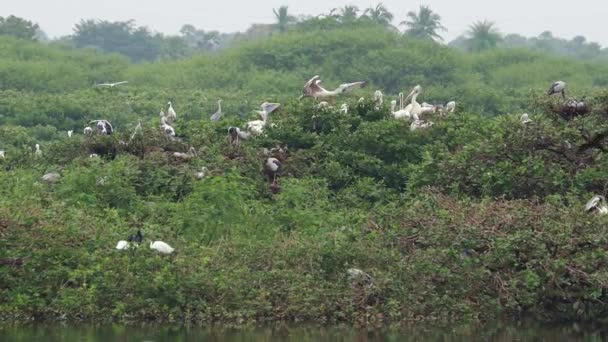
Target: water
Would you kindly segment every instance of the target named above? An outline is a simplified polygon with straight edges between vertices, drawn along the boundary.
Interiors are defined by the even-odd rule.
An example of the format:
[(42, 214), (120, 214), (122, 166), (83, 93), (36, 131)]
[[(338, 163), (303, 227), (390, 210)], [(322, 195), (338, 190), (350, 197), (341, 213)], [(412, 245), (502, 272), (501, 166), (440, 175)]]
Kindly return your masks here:
[(584, 326), (573, 324), (556, 326), (524, 325), (491, 325), (450, 328), (427, 327), (417, 326), (408, 328), (368, 330), (342, 326), (300, 326), (278, 325), (270, 327), (247, 327), (241, 328), (213, 327), (153, 326), (155, 325), (141, 326), (107, 325), (101, 326), (42, 325), (26, 326), (0, 326), (0, 341), (32, 342), (43, 341), (47, 342), (58, 341), (67, 342), (76, 341), (80, 342), (113, 341), (145, 341), (149, 342), (174, 341), (232, 341), (236, 342), (293, 341), (315, 342), (354, 341), (362, 342), (371, 341), (572, 341), (576, 340), (593, 341), (602, 341), (608, 339), (608, 330), (602, 326)]

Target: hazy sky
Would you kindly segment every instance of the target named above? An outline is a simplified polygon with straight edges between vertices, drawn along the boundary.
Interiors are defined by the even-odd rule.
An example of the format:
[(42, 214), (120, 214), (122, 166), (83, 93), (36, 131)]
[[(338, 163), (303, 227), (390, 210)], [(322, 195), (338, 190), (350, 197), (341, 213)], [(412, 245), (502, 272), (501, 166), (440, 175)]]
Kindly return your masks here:
[[(182, 25), (188, 23), (202, 29), (228, 32), (245, 30), (251, 23), (271, 23), (273, 19), (272, 9), (287, 4), (292, 14), (314, 14), (327, 13), (332, 8), (352, 4), (362, 9), (375, 5), (376, 1), (364, 0), (330, 1), (322, 0), (130, 0), (2, 0), (0, 16), (15, 15), (35, 21), (52, 37), (70, 34), (75, 23), (82, 18), (99, 18), (113, 21), (135, 19), (138, 25), (146, 26), (155, 31), (171, 34), (177, 34)], [(443, 35), (449, 40), (465, 32), (473, 21), (487, 19), (494, 21), (503, 33), (518, 33), (528, 36), (536, 36), (545, 30), (550, 30), (557, 36), (569, 38), (579, 34), (608, 47), (608, 34), (604, 25), (608, 16), (608, 2), (604, 0), (579, 0), (575, 1), (555, 0), (432, 0), (422, 1), (384, 0), (385, 6), (396, 15), (394, 25), (403, 20), (407, 12), (415, 9), (421, 4), (430, 5), (432, 9), (441, 15), (449, 33)]]

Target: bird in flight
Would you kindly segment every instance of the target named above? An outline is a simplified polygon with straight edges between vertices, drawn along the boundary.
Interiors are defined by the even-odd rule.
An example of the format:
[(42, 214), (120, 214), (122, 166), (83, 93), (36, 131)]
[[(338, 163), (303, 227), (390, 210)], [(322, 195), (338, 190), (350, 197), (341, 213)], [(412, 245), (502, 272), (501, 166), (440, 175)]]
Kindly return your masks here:
[(112, 88), (118, 85), (128, 83), (128, 81), (120, 81), (122, 82), (109, 83), (105, 83), (97, 84), (94, 86), (101, 87), (108, 87)]

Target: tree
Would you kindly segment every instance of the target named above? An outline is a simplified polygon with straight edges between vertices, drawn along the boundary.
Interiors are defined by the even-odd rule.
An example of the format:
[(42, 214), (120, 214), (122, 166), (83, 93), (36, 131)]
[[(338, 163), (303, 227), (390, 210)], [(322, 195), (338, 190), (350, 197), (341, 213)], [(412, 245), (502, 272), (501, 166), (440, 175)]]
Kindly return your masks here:
[(356, 6), (347, 5), (340, 9), (340, 13), (339, 20), (343, 23), (351, 23), (357, 20), (358, 16), (359, 8)]
[(502, 36), (496, 28), (494, 23), (489, 21), (484, 20), (475, 22), (472, 26), (470, 26), (468, 42), (469, 49), (472, 51), (477, 52), (495, 48), (502, 40)]
[(11, 15), (5, 18), (0, 17), (0, 35), (8, 35), (27, 40), (36, 40), (37, 35), (40, 30), (38, 25), (24, 19)]
[(386, 27), (391, 26), (391, 23), (394, 17), (392, 13), (388, 11), (386, 7), (382, 3), (378, 3), (375, 7), (371, 7), (365, 10), (364, 17), (372, 22)]
[(405, 33), (410, 36), (420, 39), (427, 40), (433, 40), (435, 39), (444, 40), (438, 33), (438, 31), (448, 31), (445, 27), (440, 24), (441, 18), (439, 14), (435, 13), (427, 6), (420, 6), (418, 13), (411, 11), (407, 13), (407, 17), (409, 20), (402, 21), (400, 24), (408, 27)]
[(276, 22), (275, 27), (281, 32), (285, 32), (291, 24), (295, 23), (296, 22), (296, 18), (295, 17), (288, 14), (288, 6), (281, 6), (278, 10), (274, 9), (273, 8), (273, 12), (275, 16)]

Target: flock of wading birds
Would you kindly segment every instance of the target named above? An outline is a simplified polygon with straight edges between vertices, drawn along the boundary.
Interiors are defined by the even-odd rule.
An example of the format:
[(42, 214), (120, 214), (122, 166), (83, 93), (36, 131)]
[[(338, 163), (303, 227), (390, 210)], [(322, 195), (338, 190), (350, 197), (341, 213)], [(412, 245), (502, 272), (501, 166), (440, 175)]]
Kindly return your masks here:
[[(422, 119), (430, 114), (439, 114), (443, 115), (454, 112), (456, 108), (456, 102), (452, 101), (444, 105), (421, 103), (416, 101), (422, 92), (422, 87), (418, 85), (405, 97), (401, 92), (396, 100), (391, 101), (390, 114), (396, 119), (411, 121), (410, 130), (424, 129), (432, 126), (434, 122)], [(248, 140), (263, 133), (268, 123), (268, 116), (280, 107), (279, 103), (264, 102), (257, 112), (260, 119), (247, 122), (243, 129), (236, 127), (228, 127), (228, 136), (230, 144), (239, 147), (242, 141)], [(325, 100), (349, 93), (365, 84), (364, 82), (343, 83), (334, 90), (327, 90), (321, 86), (321, 80), (319, 76), (315, 76), (304, 85), (300, 99), (310, 97), (316, 100)], [(274, 152), (284, 152), (280, 149), (265, 150), (264, 171), (272, 187), (276, 188), (277, 176), (280, 172), (282, 167), (281, 160), (270, 155)], [(177, 120), (177, 115), (170, 101), (165, 115), (164, 108), (160, 112), (160, 129), (167, 139), (174, 140), (180, 140), (171, 124)], [(108, 120), (94, 120), (89, 123), (94, 124), (95, 130), (90, 126), (85, 127), (83, 131), (84, 135), (91, 135), (95, 133), (103, 135), (110, 135), (115, 131)], [(603, 215), (608, 213), (608, 207), (604, 196), (596, 195), (585, 206), (585, 212), (596, 212)], [(127, 240), (120, 240), (115, 247), (119, 250), (127, 250), (132, 244), (138, 246), (143, 240), (143, 235), (139, 229), (136, 234), (129, 236)], [(164, 241), (150, 241), (150, 248), (162, 254), (171, 254), (176, 250)], [(547, 90), (547, 95), (561, 94), (565, 99), (566, 83), (562, 81), (557, 81)], [(178, 159), (185, 160), (196, 157), (196, 150), (191, 146), (188, 153), (174, 152), (173, 156)], [(372, 97), (378, 110), (383, 106), (383, 93), (378, 89)], [(348, 269), (348, 275), (354, 278), (370, 278), (365, 272), (357, 269)], [(47, 173), (41, 179), (52, 184), (60, 179), (59, 173)], [(219, 121), (223, 115), (221, 107), (222, 100), (218, 100), (218, 110), (209, 118), (213, 121)], [(527, 113), (523, 113), (519, 119), (524, 126), (533, 122)], [(204, 166), (196, 175), (197, 180), (204, 178), (209, 171)], [(321, 109), (329, 109), (333, 108), (327, 101), (321, 101), (316, 106)], [(128, 82), (121, 82), (99, 84), (95, 86), (103, 86), (111, 88)], [(347, 114), (349, 109), (348, 104), (344, 103), (340, 107), (340, 113)], [(35, 156), (41, 157), (42, 153), (39, 144), (35, 144)], [(140, 122), (131, 136), (130, 142), (142, 128)], [(5, 152), (0, 149), (0, 159), (5, 159)], [(567, 105), (577, 105), (577, 102), (567, 102)], [(72, 137), (73, 131), (69, 130), (67, 136)], [(90, 158), (97, 158), (97, 154), (91, 154)], [(365, 98), (360, 98), (359, 103), (364, 102)], [(121, 144), (129, 144), (122, 141)]]

